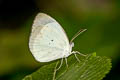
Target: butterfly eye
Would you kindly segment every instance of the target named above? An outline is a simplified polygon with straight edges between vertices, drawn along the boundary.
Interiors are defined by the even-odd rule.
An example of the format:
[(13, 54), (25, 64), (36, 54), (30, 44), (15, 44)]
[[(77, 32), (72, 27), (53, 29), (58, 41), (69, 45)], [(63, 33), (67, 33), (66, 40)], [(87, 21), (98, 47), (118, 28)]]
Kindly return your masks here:
[(74, 47), (74, 42), (72, 42), (71, 46)]

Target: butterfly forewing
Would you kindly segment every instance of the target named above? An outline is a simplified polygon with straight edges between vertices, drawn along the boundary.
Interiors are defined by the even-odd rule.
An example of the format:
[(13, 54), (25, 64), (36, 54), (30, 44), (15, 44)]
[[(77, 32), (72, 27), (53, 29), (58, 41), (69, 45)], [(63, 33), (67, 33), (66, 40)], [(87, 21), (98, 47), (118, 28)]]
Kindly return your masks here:
[(54, 19), (47, 15), (43, 13), (39, 13), (36, 17), (33, 24), (32, 29), (31, 36), (30, 34), (29, 46), (30, 50), (37, 61), (42, 62), (47, 62), (58, 59), (63, 57), (65, 53), (64, 50), (69, 50), (69, 42), (67, 37), (66, 34), (62, 28)]

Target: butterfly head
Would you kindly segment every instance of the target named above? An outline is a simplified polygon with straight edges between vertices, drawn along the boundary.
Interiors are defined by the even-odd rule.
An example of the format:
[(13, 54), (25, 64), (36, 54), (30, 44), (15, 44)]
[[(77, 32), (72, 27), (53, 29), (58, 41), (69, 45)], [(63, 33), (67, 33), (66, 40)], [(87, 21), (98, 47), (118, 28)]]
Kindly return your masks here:
[(69, 52), (71, 55), (72, 49), (74, 46), (74, 42), (72, 42), (70, 43), (70, 47), (69, 51), (70, 50)]
[(74, 42), (73, 42), (70, 44), (71, 48), (74, 47)]

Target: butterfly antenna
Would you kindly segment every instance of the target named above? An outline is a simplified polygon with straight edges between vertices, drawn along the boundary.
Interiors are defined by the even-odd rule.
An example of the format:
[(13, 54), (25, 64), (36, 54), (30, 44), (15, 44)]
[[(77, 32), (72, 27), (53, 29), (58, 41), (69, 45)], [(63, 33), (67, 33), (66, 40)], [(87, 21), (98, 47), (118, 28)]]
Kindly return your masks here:
[(74, 39), (82, 33), (86, 31), (88, 29), (80, 29), (73, 37), (70, 42), (71, 43), (72, 43)]

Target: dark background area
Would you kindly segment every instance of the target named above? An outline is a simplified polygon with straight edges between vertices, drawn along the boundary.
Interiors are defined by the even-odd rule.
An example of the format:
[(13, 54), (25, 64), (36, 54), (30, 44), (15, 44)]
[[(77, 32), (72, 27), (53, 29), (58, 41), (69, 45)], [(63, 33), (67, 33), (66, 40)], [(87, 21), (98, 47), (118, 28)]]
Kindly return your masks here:
[(120, 76), (119, 78), (120, 72), (120, 21), (120, 0), (59, 0), (61, 1), (55, 0), (0, 0), (0, 80), (20, 80), (25, 76), (37, 70), (41, 65), (41, 63), (35, 61), (32, 55), (29, 50), (28, 45), (28, 41), (31, 28), (34, 18), (38, 12), (43, 12), (50, 15), (51, 16), (57, 20), (62, 26), (65, 30), (70, 40), (74, 34), (80, 29), (85, 27), (88, 31), (78, 37), (74, 42), (75, 42), (75, 46), (73, 50), (77, 50), (84, 54), (88, 54), (94, 52), (96, 52), (98, 56), (106, 56), (111, 58), (112, 60), (112, 68), (109, 74), (108, 73), (104, 79), (105, 80), (120, 80)]

